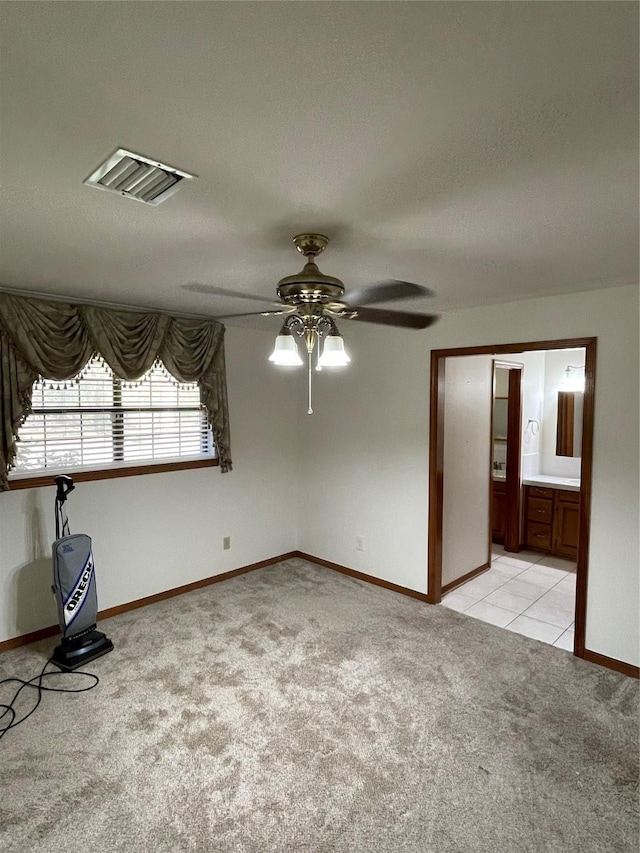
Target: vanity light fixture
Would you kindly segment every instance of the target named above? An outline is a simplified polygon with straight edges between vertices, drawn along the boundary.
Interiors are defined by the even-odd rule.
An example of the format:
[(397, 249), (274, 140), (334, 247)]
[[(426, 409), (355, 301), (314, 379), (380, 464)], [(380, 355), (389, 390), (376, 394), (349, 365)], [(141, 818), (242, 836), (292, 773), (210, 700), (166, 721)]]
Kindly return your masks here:
[[(584, 392), (584, 387), (585, 381), (584, 374), (585, 366), (574, 366), (568, 365), (564, 371), (565, 375), (560, 383), (559, 390), (565, 392)], [(575, 371), (579, 371), (579, 375), (576, 375)]]

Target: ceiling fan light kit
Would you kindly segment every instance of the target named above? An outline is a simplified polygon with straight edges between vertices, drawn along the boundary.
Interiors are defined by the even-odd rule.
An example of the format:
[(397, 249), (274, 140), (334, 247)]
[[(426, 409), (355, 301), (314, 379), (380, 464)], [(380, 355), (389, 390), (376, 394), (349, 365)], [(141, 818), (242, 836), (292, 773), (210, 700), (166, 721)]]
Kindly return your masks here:
[(326, 334), (323, 352), (321, 356), (318, 349), (317, 368), (339, 366), (344, 366), (350, 362), (350, 358), (344, 348), (344, 342), (333, 320), (327, 317), (309, 317), (304, 320), (297, 315), (292, 315), (286, 319), (276, 339), (274, 350), (269, 357), (270, 361), (279, 366), (302, 365), (303, 361), (299, 356), (293, 333), (304, 336), (307, 352), (310, 359), (321, 337)]
[[(276, 339), (274, 349), (268, 360), (278, 366), (295, 366), (303, 364), (293, 334), (304, 338), (308, 359), (308, 414), (312, 414), (311, 396), (312, 358), (316, 351), (316, 371), (321, 371), (324, 367), (345, 367), (351, 360), (344, 347), (344, 342), (333, 317), (406, 328), (425, 329), (439, 318), (434, 315), (364, 307), (372, 304), (433, 295), (428, 288), (405, 281), (389, 280), (358, 289), (349, 298), (345, 296), (345, 287), (340, 279), (325, 275), (318, 268), (315, 259), (327, 246), (330, 238), (320, 234), (305, 233), (294, 236), (293, 241), (298, 251), (305, 256), (306, 262), (300, 273), (281, 278), (277, 286), (277, 294), (282, 305), (276, 309), (252, 313), (261, 316), (287, 315)], [(227, 290), (205, 287), (205, 292), (229, 295)], [(237, 297), (255, 300), (261, 297), (237, 293)], [(237, 314), (219, 318), (246, 316), (250, 314)], [(321, 339), (325, 339), (321, 355), (319, 351)]]

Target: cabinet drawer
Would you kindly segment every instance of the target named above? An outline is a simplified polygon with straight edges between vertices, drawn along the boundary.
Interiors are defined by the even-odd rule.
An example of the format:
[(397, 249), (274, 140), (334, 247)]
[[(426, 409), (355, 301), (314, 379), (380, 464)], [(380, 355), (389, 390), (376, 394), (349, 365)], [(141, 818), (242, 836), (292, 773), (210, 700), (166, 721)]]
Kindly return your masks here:
[(552, 512), (553, 504), (551, 500), (530, 497), (527, 503), (527, 519), (540, 522), (551, 523), (553, 514)]
[(542, 498), (553, 499), (553, 489), (549, 488), (545, 488), (536, 486), (528, 486), (528, 492), (529, 496), (538, 498)]
[(563, 490), (557, 490), (557, 499), (560, 499), (566, 502), (575, 503), (580, 503), (580, 493)]
[(538, 548), (549, 550), (551, 546), (551, 525), (547, 525), (535, 522), (528, 522), (526, 530), (526, 544)]

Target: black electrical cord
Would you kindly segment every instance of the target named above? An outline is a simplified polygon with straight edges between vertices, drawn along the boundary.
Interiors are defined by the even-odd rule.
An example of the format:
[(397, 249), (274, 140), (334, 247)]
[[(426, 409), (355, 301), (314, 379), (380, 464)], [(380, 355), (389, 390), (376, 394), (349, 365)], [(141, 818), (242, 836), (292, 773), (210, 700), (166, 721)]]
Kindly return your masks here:
[[(94, 688), (100, 682), (97, 675), (82, 671), (62, 671), (57, 669), (47, 672), (47, 668), (52, 661), (50, 657), (45, 663), (40, 673), (29, 680), (14, 677), (0, 680), (0, 685), (15, 682), (20, 685), (9, 704), (0, 703), (0, 709), (4, 709), (0, 715), (0, 739), (11, 729), (23, 722), (35, 712), (41, 701), (43, 692), (76, 693), (85, 692)], [(63, 676), (68, 674), (86, 676), (95, 680), (89, 686), (80, 688), (61, 688), (44, 686), (43, 679), (55, 676)], [(19, 719), (16, 719), (15, 703), (22, 690), (29, 686), (37, 691), (37, 701), (31, 710)], [(7, 715), (9, 715), (9, 722), (2, 722)]]

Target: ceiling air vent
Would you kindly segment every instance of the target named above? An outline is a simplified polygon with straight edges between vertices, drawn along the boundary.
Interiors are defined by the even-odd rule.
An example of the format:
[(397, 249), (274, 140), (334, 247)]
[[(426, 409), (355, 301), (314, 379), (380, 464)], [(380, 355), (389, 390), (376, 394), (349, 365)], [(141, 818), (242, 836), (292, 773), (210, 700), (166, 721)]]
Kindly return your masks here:
[(152, 205), (158, 205), (178, 190), (185, 179), (191, 179), (195, 176), (137, 154), (132, 153), (124, 149), (118, 149), (85, 180), (85, 184), (122, 195)]

